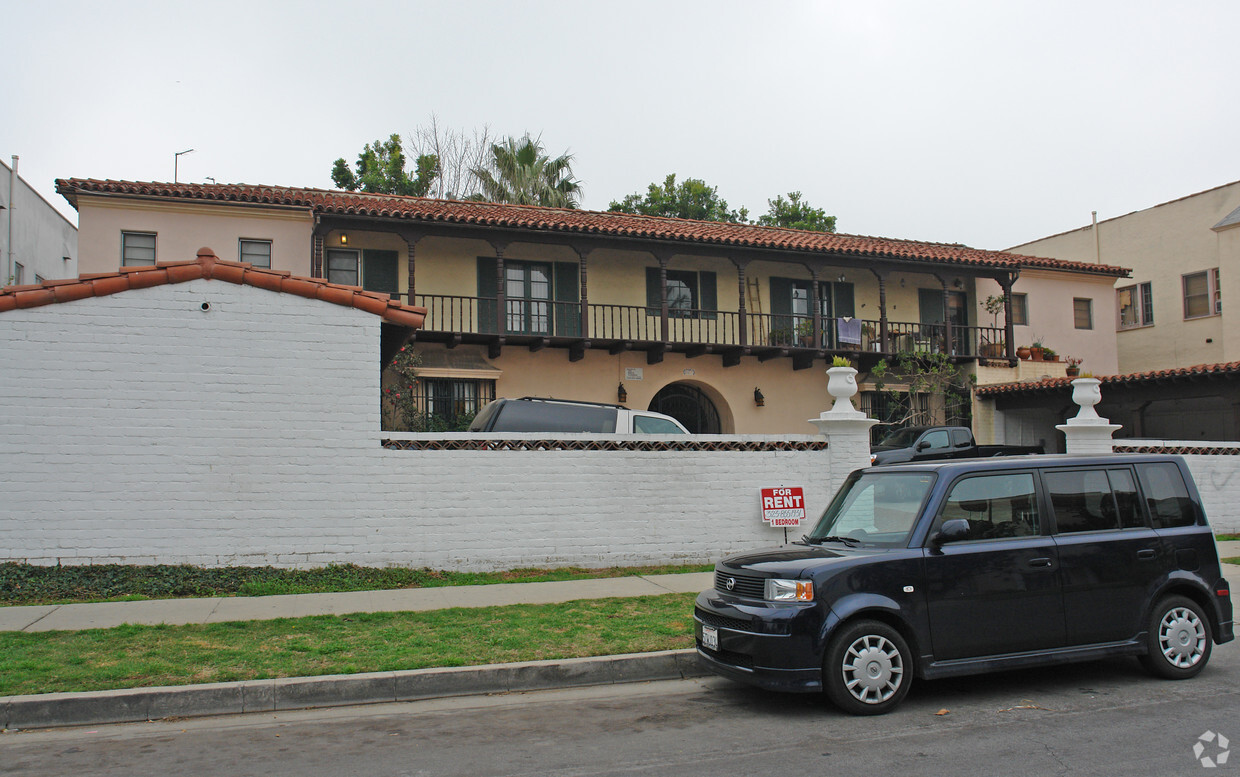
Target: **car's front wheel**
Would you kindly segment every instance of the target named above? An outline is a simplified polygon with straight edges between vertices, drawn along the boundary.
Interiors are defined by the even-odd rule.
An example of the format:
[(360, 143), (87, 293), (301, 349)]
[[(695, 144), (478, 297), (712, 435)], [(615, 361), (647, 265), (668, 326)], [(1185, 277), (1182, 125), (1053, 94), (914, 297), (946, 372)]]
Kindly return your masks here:
[(830, 641), (824, 658), (823, 683), (826, 696), (840, 709), (853, 715), (873, 715), (886, 713), (899, 704), (908, 692), (912, 679), (911, 655), (906, 642), (895, 629), (880, 621), (862, 620), (844, 626)]
[(1196, 602), (1181, 596), (1170, 596), (1161, 600), (1152, 612), (1147, 630), (1147, 654), (1141, 657), (1143, 665), (1153, 674), (1170, 679), (1187, 679), (1196, 675), (1204, 668), (1210, 657), (1212, 648), (1212, 635), (1210, 621)]

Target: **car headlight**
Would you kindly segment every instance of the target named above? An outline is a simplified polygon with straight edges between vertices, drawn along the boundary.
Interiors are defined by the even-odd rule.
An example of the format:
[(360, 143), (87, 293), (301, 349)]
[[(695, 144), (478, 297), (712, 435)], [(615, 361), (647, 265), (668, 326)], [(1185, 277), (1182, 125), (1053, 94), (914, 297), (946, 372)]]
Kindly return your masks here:
[(764, 590), (764, 598), (769, 601), (813, 601), (813, 585), (811, 581), (779, 579), (766, 579)]

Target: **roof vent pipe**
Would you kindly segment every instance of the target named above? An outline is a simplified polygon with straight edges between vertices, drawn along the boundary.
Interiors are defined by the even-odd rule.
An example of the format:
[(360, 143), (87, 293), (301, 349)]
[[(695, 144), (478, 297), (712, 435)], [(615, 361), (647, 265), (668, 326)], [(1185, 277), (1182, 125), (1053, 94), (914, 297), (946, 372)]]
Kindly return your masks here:
[(1098, 230), (1097, 211), (1091, 211), (1092, 215), (1092, 225), (1095, 241), (1095, 264), (1101, 264), (1100, 249), (1100, 242)]

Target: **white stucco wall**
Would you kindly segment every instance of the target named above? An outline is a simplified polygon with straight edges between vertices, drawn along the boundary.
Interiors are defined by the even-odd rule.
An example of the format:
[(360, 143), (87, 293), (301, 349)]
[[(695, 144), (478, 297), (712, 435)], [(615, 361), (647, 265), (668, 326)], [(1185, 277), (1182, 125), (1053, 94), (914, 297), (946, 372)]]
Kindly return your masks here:
[[(0, 161), (0, 203), (5, 209), (0, 211), (0, 286), (8, 284), (10, 268), (9, 243), (9, 222), (12, 221), (12, 262), (23, 265), (22, 284), (36, 283), (36, 276), (48, 280), (76, 277), (78, 273), (78, 232), (76, 227), (49, 203), (21, 177), (19, 160), (18, 175), (10, 177), (10, 166)], [(10, 200), (10, 180), (14, 191)]]
[(783, 540), (783, 532), (760, 524), (759, 488), (802, 484), (811, 513), (823, 510), (830, 492), (832, 452), (468, 451), (408, 451), (383, 449), (378, 411), (380, 318), (357, 310), (222, 281), (200, 280), (0, 314), (0, 494), (0, 559), (41, 563), (154, 563), (318, 565), (334, 562), (482, 569), (549, 564), (617, 565), (713, 560), (726, 553)]

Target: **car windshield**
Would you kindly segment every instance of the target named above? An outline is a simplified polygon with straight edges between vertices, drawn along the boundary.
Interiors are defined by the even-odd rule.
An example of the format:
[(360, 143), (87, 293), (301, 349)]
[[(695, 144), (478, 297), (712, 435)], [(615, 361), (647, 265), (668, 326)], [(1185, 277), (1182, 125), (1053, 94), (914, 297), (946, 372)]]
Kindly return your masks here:
[(896, 448), (911, 447), (923, 430), (924, 429), (917, 427), (896, 430), (882, 439), (880, 445)]
[(806, 540), (812, 543), (830, 542), (835, 538), (846, 541), (855, 540), (865, 544), (896, 547), (906, 546), (917, 518), (935, 480), (934, 473), (883, 473), (867, 472), (853, 474), (843, 485)]

